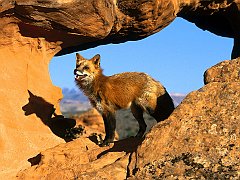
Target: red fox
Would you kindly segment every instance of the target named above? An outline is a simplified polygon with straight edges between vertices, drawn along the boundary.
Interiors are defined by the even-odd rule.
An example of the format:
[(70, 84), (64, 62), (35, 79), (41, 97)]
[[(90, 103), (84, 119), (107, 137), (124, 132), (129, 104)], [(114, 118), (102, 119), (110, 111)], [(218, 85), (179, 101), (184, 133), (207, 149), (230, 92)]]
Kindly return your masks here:
[(91, 104), (101, 113), (104, 121), (106, 137), (105, 138), (100, 146), (107, 146), (113, 142), (115, 135), (116, 121), (115, 116), (115, 112), (120, 109), (131, 107), (131, 112), (138, 122), (139, 126), (139, 130), (136, 136), (138, 137), (142, 137), (146, 130), (146, 124), (143, 117), (143, 112), (147, 112), (159, 122), (169, 117), (174, 109), (174, 105), (170, 96), (162, 85), (147, 74), (138, 72), (128, 72), (107, 76), (103, 75), (103, 71), (100, 66), (100, 55), (98, 54), (89, 60), (84, 58), (77, 53), (76, 56), (76, 68), (74, 71), (76, 83), (79, 87), (89, 99)]

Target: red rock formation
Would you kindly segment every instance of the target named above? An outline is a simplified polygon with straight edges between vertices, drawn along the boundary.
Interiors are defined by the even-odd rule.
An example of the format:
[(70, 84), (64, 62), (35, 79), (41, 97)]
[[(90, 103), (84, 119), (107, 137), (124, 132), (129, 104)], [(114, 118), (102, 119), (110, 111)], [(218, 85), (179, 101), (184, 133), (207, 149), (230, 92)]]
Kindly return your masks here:
[[(33, 156), (44, 149), (51, 147), (64, 141), (53, 134), (54, 133), (61, 137), (62, 133), (55, 126), (57, 120), (66, 121), (70, 121), (60, 116), (53, 115), (55, 110), (59, 114), (58, 102), (62, 95), (60, 89), (52, 85), (48, 71), (48, 65), (51, 58), (56, 54), (61, 55), (79, 50), (97, 46), (103, 44), (124, 42), (130, 40), (137, 40), (148, 36), (159, 31), (173, 21), (177, 15), (195, 23), (199, 27), (206, 29), (216, 34), (234, 38), (234, 46), (232, 56), (236, 57), (240, 56), (239, 19), (239, 12), (240, 2), (237, 0), (230, 1), (222, 0), (218, 1), (196, 0), (191, 1), (159, 0), (148, 1), (144, 0), (137, 1), (133, 0), (91, 0), (87, 1), (83, 0), (49, 0), (43, 1), (35, 0), (31, 1), (25, 0), (2, 0), (0, 5), (0, 56), (2, 73), (0, 89), (1, 90), (0, 97), (2, 104), (0, 108), (0, 151), (1, 155), (0, 162), (0, 167), (1, 177), (13, 173), (31, 164), (27, 162), (28, 158)], [(215, 88), (222, 88), (222, 86), (215, 86)], [(70, 126), (75, 122), (71, 121)]]
[[(212, 79), (204, 87), (189, 94), (168, 119), (156, 125), (152, 129), (146, 136), (142, 143), (140, 139), (131, 138), (115, 142), (113, 146), (101, 148), (95, 145), (87, 138), (82, 137), (70, 143), (63, 144), (42, 152), (37, 162), (32, 167), (18, 173), (18, 179), (57, 179), (55, 178), (70, 179), (78, 178), (81, 179), (137, 179), (240, 179), (240, 161), (239, 157), (240, 153), (240, 114), (239, 110), (240, 104), (240, 84), (239, 77), (236, 73), (233, 77), (230, 71), (226, 72), (225, 69), (233, 69), (240, 72), (240, 58), (232, 61), (226, 61), (209, 69), (206, 74), (206, 79)], [(138, 143), (142, 144), (137, 148)]]
[(29, 91), (33, 94), (43, 98), (48, 102), (47, 106), (39, 106), (39, 111), (42, 107), (46, 108), (41, 110), (50, 115), (54, 105), (57, 110), (59, 111), (58, 102), (62, 95), (60, 89), (52, 85), (49, 75), (48, 68), (48, 64), (50, 60), (57, 51), (56, 47), (46, 41), (42, 38), (29, 38), (21, 36), (18, 26), (15, 24), (17, 20), (6, 17), (0, 19), (0, 51), (1, 67), (2, 73), (0, 87), (0, 97), (1, 101), (0, 112), (0, 151), (1, 155), (0, 160), (0, 177), (13, 173), (25, 167), (29, 166), (28, 158), (38, 153), (40, 149), (46, 149), (65, 141), (55, 136), (54, 136), (49, 128), (43, 124), (42, 120), (36, 116), (35, 111), (32, 113), (32, 106), (27, 107), (26, 112), (21, 108), (28, 104), (29, 104)]
[(18, 173), (17, 179), (78, 179), (126, 179), (127, 169), (130, 153), (139, 142), (131, 138), (127, 140), (123, 141), (119, 141), (109, 147), (105, 147), (101, 148), (87, 138), (80, 138), (68, 143), (59, 145), (46, 151), (42, 152), (36, 157), (34, 159), (36, 160), (32, 167)]
[(153, 179), (157, 178), (164, 179), (172, 178), (187, 179), (191, 178), (196, 179), (240, 179), (240, 161), (239, 157), (240, 153), (240, 92), (240, 80), (239, 74), (232, 73), (231, 69), (240, 73), (240, 59), (223, 62), (208, 70), (205, 76), (207, 84), (202, 88), (189, 94), (177, 108), (171, 116), (165, 121), (156, 125), (146, 137), (141, 145), (137, 150), (137, 160), (135, 166), (137, 172), (133, 177), (148, 179)]
[(159, 31), (173, 21), (177, 16), (182, 17), (194, 23), (203, 30), (207, 30), (221, 36), (230, 37), (235, 39), (233, 58), (239, 57), (239, 36), (240, 26), (238, 22), (240, 21), (239, 8), (239, 0), (230, 1), (222, 0), (218, 1), (196, 0), (191, 1), (159, 0), (148, 1), (144, 0), (139, 1), (131, 0), (93, 0), (85, 1), (81, 0), (73, 1), (48, 0), (44, 1), (28, 1), (24, 0), (10, 1), (4, 0), (1, 12), (3, 16), (13, 13), (14, 16), (21, 20), (19, 25), (22, 35), (30, 37), (43, 37), (50, 42), (59, 42), (62, 49), (57, 55), (60, 55), (97, 46), (103, 44), (124, 42), (130, 40), (137, 40), (148, 36)]

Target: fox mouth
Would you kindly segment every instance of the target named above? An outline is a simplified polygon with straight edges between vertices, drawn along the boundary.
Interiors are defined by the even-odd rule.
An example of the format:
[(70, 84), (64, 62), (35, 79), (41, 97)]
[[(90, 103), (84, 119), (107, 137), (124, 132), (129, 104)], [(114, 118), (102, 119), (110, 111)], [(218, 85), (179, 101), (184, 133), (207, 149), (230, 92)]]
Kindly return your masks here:
[(76, 80), (80, 80), (84, 79), (87, 75), (87, 74), (80, 71), (76, 69), (74, 71), (75, 78)]

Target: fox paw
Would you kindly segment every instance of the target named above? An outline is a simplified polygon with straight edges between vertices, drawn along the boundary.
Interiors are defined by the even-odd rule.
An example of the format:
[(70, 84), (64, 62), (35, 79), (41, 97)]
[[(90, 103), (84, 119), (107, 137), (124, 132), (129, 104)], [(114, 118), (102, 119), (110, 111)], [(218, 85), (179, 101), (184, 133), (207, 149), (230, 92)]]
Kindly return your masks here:
[(98, 145), (101, 147), (110, 146), (110, 143), (113, 143), (113, 141), (105, 140), (103, 142)]

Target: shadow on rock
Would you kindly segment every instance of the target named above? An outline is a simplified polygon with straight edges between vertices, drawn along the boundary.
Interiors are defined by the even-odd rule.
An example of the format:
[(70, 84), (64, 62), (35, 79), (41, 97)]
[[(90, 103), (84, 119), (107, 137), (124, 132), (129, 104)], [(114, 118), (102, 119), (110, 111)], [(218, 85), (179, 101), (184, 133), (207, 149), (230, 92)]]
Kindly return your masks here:
[(122, 140), (116, 141), (114, 141), (114, 143), (113, 147), (105, 151), (104, 151), (97, 156), (97, 158), (99, 158), (104, 155), (108, 153), (109, 152), (120, 152), (125, 151), (123, 152), (130, 153), (135, 152), (138, 146), (139, 145), (141, 144), (144, 139), (145, 138), (130, 137)]
[(28, 159), (28, 162), (32, 163), (31, 164), (31, 166), (38, 165), (40, 163), (42, 156), (43, 155), (39, 154), (34, 157)]
[(26, 116), (33, 114), (36, 114), (37, 117), (41, 119), (42, 122), (50, 128), (53, 133), (59, 137), (64, 139), (67, 142), (73, 139), (69, 138), (71, 137), (66, 137), (66, 133), (67, 134), (69, 129), (73, 128), (76, 124), (76, 120), (68, 118), (64, 118), (64, 116), (55, 114), (55, 110), (54, 105), (46, 101), (41, 97), (35, 95), (30, 91), (28, 89), (29, 97), (28, 101), (29, 100), (28, 104), (24, 105), (22, 109), (25, 113)]

